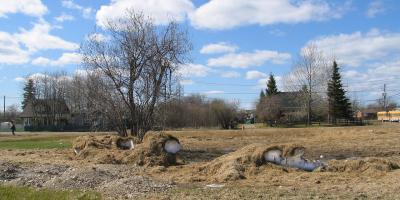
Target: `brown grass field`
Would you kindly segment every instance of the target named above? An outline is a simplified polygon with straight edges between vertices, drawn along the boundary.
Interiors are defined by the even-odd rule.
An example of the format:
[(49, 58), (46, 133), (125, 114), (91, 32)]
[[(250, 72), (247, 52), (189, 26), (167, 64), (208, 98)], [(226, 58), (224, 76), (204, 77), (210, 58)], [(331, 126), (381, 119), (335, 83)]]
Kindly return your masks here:
[[(99, 164), (84, 160), (75, 160), (70, 146), (74, 138), (84, 133), (21, 133), (15, 137), (4, 133), (0, 133), (0, 163), (11, 163), (19, 165), (21, 169), (29, 169), (29, 167), (66, 165), (70, 168), (79, 169), (103, 169), (111, 174), (115, 171), (121, 175), (121, 179), (131, 177), (144, 177), (156, 186), (141, 190), (133, 188), (149, 183), (145, 181), (139, 181), (129, 182), (127, 178), (123, 184), (131, 186), (126, 188), (137, 192), (123, 197), (113, 189), (103, 186), (111, 180), (105, 179), (90, 187), (76, 188), (83, 190), (95, 190), (101, 193), (104, 199), (126, 198), (149, 199), (400, 199), (400, 169), (400, 124), (386, 124), (372, 126), (352, 127), (280, 128), (276, 128), (237, 130), (203, 130), (171, 131), (167, 132), (178, 138), (184, 147), (179, 156), (185, 163), (181, 165), (166, 167), (142, 167), (134, 165), (113, 165)], [(335, 165), (337, 170), (307, 172), (296, 169), (289, 169), (269, 164), (259, 167), (254, 173), (241, 179), (232, 181), (216, 181), (215, 175), (199, 174), (199, 167), (211, 162), (215, 159), (226, 154), (231, 153), (247, 145), (258, 143), (266, 146), (280, 144), (297, 144), (306, 148), (305, 157), (312, 160), (322, 158), (330, 165)], [(18, 174), (15, 179), (4, 181), (4, 184), (25, 185), (35, 187), (47, 187), (59, 189), (68, 189), (46, 183), (47, 179), (38, 185), (31, 185), (18, 179)], [(167, 183), (171, 185), (164, 189), (159, 188), (156, 183)], [(205, 187), (209, 184), (222, 184), (223, 188), (215, 188)], [(45, 141), (43, 147), (30, 144)], [(51, 180), (63, 175), (60, 171), (59, 175), (53, 175)], [(94, 175), (92, 179), (99, 178)]]

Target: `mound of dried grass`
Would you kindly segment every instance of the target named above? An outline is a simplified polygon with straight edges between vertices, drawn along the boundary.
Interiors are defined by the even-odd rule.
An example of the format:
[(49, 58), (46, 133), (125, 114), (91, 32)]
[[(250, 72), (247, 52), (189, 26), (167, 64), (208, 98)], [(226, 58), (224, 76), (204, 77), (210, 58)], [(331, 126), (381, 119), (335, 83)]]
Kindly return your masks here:
[(387, 159), (379, 158), (363, 158), (365, 159), (345, 160), (333, 160), (329, 161), (327, 166), (324, 170), (324, 171), (335, 172), (363, 172), (367, 173), (372, 172), (370, 173), (381, 172), (387, 172), (391, 171), (395, 169), (399, 169), (399, 165), (395, 162), (391, 161)]
[(177, 155), (172, 153), (168, 153), (165, 149), (165, 145), (167, 141), (176, 141), (179, 145), (179, 140), (171, 135), (160, 133), (150, 133), (152, 134), (147, 134), (144, 138), (142, 143), (136, 146), (134, 151), (133, 151), (128, 155), (122, 159), (122, 163), (132, 163), (143, 166), (143, 165), (148, 166), (169, 166), (178, 164), (177, 159)]
[(265, 166), (262, 166), (268, 162), (265, 159), (265, 153), (274, 150), (280, 150), (283, 156), (290, 156), (296, 154), (299, 149), (305, 149), (298, 145), (293, 144), (283, 145), (278, 145), (266, 146), (262, 144), (251, 144), (229, 154), (227, 154), (215, 159), (214, 160), (199, 167), (198, 171), (200, 175), (203, 175), (204, 179), (211, 181), (223, 182), (244, 179), (257, 174), (260, 173), (260, 170), (265, 170)]
[[(84, 159), (90, 162), (105, 164), (133, 164), (151, 166), (168, 166), (177, 164), (177, 155), (173, 153), (168, 153), (164, 147), (167, 141), (175, 141), (175, 143), (179, 144), (179, 140), (171, 135), (160, 133), (154, 133), (146, 135), (142, 143), (136, 138), (131, 137), (127, 138), (122, 138), (118, 136), (112, 135), (95, 136), (91, 135), (78, 137), (74, 142), (73, 146), (77, 159)], [(129, 143), (133, 143), (135, 148), (130, 148)]]

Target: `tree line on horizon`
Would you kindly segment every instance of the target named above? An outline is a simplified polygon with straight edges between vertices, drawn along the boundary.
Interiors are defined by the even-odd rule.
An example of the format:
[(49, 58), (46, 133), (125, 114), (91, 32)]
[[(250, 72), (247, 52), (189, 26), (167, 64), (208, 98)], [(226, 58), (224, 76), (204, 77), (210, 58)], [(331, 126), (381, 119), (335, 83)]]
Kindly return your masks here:
[[(273, 73), (270, 74), (267, 83), (267, 88), (261, 91), (259, 100), (256, 107), (256, 111), (258, 116), (258, 120), (269, 124), (303, 122), (310, 126), (312, 122), (327, 122), (335, 125), (339, 120), (351, 121), (355, 119), (355, 112), (361, 109), (359, 103), (355, 101), (351, 102), (342, 83), (342, 78), (340, 72), (340, 68), (335, 59), (330, 60), (324, 57), (323, 52), (318, 49), (313, 43), (304, 49), (298, 60), (294, 65), (292, 70), (282, 78), (284, 92), (279, 91)], [(377, 105), (372, 104), (367, 106), (369, 108), (377, 107), (382, 109), (381, 103), (378, 99)], [(395, 103), (391, 102), (389, 107), (396, 107)]]

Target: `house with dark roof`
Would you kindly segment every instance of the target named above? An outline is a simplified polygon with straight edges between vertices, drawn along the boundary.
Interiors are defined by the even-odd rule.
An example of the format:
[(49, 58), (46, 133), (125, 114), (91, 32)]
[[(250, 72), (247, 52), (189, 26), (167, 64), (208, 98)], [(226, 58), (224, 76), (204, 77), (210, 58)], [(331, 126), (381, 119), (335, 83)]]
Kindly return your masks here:
[[(279, 112), (279, 120), (269, 120), (270, 125), (273, 121), (281, 123), (290, 123), (298, 121), (303, 121), (306, 117), (304, 97), (304, 92), (280, 92), (272, 96), (267, 96), (265, 100), (270, 102), (265, 104), (261, 104), (261, 106), (274, 107), (276, 110), (271, 112)], [(259, 120), (265, 120), (264, 118)], [(257, 117), (262, 117), (261, 115)]]
[(42, 129), (45, 130), (50, 128), (48, 127), (57, 127), (62, 129), (62, 127), (67, 126), (71, 118), (71, 114), (69, 108), (64, 100), (44, 99), (36, 99), (31, 101), (27, 102), (25, 108), (21, 114), (20, 113), (20, 118), (22, 118), (25, 130), (31, 130), (33, 129), (38, 130)]

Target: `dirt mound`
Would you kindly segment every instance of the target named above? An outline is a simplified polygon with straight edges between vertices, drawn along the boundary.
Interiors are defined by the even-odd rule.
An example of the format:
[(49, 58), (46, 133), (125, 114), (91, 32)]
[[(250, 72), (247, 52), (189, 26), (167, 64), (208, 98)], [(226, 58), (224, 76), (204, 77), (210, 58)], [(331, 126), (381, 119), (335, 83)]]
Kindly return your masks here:
[(377, 172), (379, 171), (384, 172), (388, 172), (400, 168), (398, 164), (387, 159), (377, 158), (365, 158), (365, 159), (343, 160), (333, 160), (329, 161), (327, 165), (323, 171), (336, 172)]
[[(264, 165), (272, 161), (267, 161), (267, 157), (268, 152), (274, 152), (273, 154), (277, 156), (275, 160), (281, 159), (285, 157), (290, 157), (295, 156), (304, 152), (304, 148), (298, 145), (278, 145), (268, 146), (261, 144), (251, 144), (229, 154), (224, 155), (198, 168), (198, 172), (203, 175), (203, 179), (213, 181), (221, 182), (232, 181), (240, 179), (244, 179), (257, 174), (262, 170), (266, 169)], [(271, 166), (273, 168), (277, 166)]]
[(127, 138), (122, 138), (118, 136), (109, 135), (97, 136), (90, 135), (78, 137), (75, 141), (73, 147), (77, 159), (84, 159), (93, 162), (103, 164), (133, 164), (151, 166), (168, 166), (177, 164), (177, 152), (180, 150), (181, 146), (178, 139), (170, 135), (161, 133), (151, 133), (146, 135), (142, 143), (136, 138), (131, 137)]

